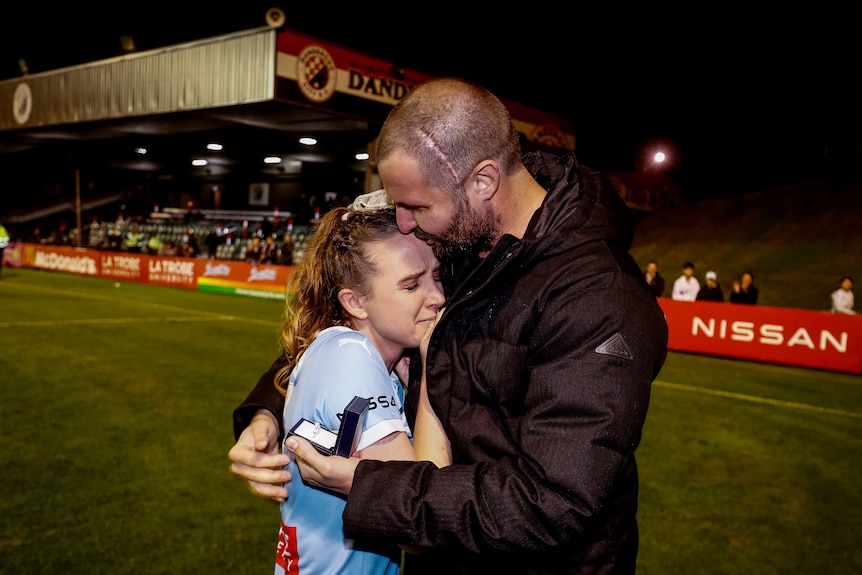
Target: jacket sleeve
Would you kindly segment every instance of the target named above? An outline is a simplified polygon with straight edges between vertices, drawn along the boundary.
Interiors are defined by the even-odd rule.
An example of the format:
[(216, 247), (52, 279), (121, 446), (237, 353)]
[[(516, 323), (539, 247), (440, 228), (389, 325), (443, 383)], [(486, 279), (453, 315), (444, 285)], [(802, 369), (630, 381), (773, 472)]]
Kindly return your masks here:
[(237, 440), (242, 432), (250, 423), (254, 415), (261, 409), (266, 409), (272, 413), (278, 422), (280, 438), (284, 434), (282, 418), (282, 414), (284, 407), (284, 397), (275, 386), (274, 381), (278, 371), (287, 364), (287, 357), (283, 354), (277, 358), (266, 372), (261, 375), (256, 386), (239, 406), (233, 411), (233, 423), (235, 440)]
[[(484, 380), (498, 410), (472, 405), (471, 429), (455, 429), (459, 436), (450, 438), (461, 453), (474, 449), (464, 462), (440, 469), (427, 462), (359, 462), (343, 516), (345, 535), (475, 553), (541, 551), (583, 544), (590, 538), (616, 539), (632, 531), (637, 502), (637, 477), (633, 454), (640, 440), (652, 383), (666, 356), (667, 330), (660, 308), (643, 284), (632, 278), (601, 280), (570, 297), (557, 297), (542, 302), (541, 320), (521, 333), (529, 333), (523, 350), (500, 342), (477, 343), (469, 366), (456, 364), (474, 342), (467, 340), (453, 353), (456, 363), (445, 368), (460, 373), (461, 379)], [(608, 286), (606, 281), (625, 281), (627, 286)], [(464, 391), (456, 386), (446, 392), (456, 395)], [(479, 393), (483, 385), (472, 385), (470, 393)]]

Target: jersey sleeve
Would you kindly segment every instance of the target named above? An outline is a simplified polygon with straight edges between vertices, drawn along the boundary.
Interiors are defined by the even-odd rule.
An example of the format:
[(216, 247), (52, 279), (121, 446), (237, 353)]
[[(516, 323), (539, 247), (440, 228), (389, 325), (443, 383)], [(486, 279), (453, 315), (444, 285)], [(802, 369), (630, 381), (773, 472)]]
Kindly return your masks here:
[(357, 449), (361, 449), (396, 431), (404, 431), (409, 433), (402, 403), (397, 393), (396, 384), (393, 380), (375, 347), (367, 337), (355, 331), (341, 331), (327, 334), (325, 339), (306, 357), (302, 367), (303, 372), (294, 393), (303, 387), (302, 402), (311, 409), (303, 409), (302, 417), (320, 422), (329, 429), (338, 431), (344, 408), (356, 396), (370, 399), (370, 403), (364, 419), (363, 432)]

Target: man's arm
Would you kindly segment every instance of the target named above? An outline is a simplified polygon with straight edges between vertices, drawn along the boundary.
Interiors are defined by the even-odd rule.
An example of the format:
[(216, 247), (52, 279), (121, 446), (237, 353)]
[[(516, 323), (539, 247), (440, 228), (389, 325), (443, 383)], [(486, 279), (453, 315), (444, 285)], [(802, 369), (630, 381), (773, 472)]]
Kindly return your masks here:
[(264, 409), (270, 412), (273, 416), (279, 429), (278, 438), (283, 437), (282, 420), (282, 414), (284, 407), (284, 397), (276, 388), (274, 384), (275, 377), (278, 371), (287, 364), (287, 357), (282, 353), (259, 379), (255, 387), (241, 404), (233, 412), (234, 437), (238, 440), (243, 430), (247, 428), (260, 409)]
[(282, 469), (288, 462), (288, 456), (280, 453), (280, 439), (283, 433), (281, 427), (284, 398), (275, 387), (274, 382), (275, 375), (286, 363), (286, 357), (282, 354), (260, 378), (256, 386), (245, 400), (234, 412), (234, 432), (237, 442), (230, 450), (228, 455), (231, 462), (230, 471), (248, 482), (248, 486), (251, 492), (259, 496), (281, 502), (287, 498), (287, 490), (282, 486), (291, 480), (290, 473)]

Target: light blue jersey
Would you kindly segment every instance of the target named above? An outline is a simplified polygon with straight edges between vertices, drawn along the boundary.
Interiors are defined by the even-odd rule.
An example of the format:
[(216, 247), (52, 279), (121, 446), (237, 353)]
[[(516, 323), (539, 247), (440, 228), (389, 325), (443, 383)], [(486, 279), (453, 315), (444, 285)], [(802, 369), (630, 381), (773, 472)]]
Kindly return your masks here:
[[(393, 432), (405, 431), (412, 438), (403, 408), (404, 389), (394, 373), (390, 373), (372, 342), (360, 332), (341, 326), (324, 329), (307, 349), (290, 375), (290, 393), (284, 411), (284, 427), (289, 431), (301, 418), (321, 423), (323, 428), (338, 431), (343, 408), (356, 396), (371, 399), (357, 448), (361, 450)], [(279, 534), (275, 571), (275, 575), (371, 574), (398, 574), (398, 549), (386, 548), (390, 556), (355, 548), (354, 541), (343, 537), (342, 515), (346, 502), (342, 496), (308, 486), (299, 479), (301, 475), (292, 458), (287, 468), (295, 479), (288, 485), (289, 497), (281, 506), (282, 523)]]

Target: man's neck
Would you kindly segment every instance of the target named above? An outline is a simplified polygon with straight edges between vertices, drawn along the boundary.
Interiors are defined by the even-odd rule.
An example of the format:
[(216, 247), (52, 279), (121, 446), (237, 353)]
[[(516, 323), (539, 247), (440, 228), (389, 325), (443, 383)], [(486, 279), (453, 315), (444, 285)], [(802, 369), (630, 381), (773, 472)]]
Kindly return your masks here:
[(522, 239), (536, 210), (538, 210), (547, 195), (547, 191), (532, 177), (526, 169), (522, 168), (517, 174), (505, 181), (497, 202), (494, 207), (500, 219), (500, 235), (507, 234)]

